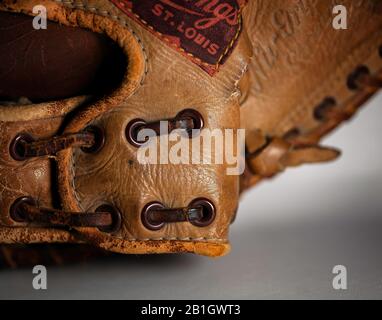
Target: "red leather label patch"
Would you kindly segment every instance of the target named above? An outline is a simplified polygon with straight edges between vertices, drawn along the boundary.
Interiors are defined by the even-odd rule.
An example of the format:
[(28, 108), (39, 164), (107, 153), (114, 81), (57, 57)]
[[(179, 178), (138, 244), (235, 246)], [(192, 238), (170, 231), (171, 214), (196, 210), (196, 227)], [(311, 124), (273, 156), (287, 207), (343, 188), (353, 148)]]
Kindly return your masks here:
[(241, 31), (242, 26), (241, 15), (241, 9), (248, 0), (110, 0), (114, 4), (131, 18), (138, 22), (168, 44), (176, 49), (211, 75), (216, 73), (220, 65), (222, 65), (230, 54), (235, 46)]

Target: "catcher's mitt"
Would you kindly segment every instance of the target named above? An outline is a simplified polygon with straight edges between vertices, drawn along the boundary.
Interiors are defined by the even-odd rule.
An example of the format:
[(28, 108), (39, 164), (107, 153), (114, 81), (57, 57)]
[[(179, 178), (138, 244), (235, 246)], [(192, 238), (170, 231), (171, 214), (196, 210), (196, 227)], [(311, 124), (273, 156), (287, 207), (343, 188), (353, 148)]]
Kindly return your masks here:
[[(87, 243), (107, 250), (125, 253), (191, 252), (211, 256), (221, 256), (229, 250), (228, 227), (234, 218), (240, 192), (266, 177), (271, 177), (289, 166), (335, 159), (339, 151), (318, 145), (319, 139), (353, 114), (361, 104), (382, 85), (382, 10), (380, 1), (342, 1), (347, 11), (347, 30), (337, 30), (332, 26), (335, 1), (195, 0), (98, 0), (76, 1), (30, 0), (6, 0), (1, 2), (0, 8), (9, 20), (18, 19), (14, 14), (32, 16), (45, 10), (48, 18), (48, 29), (34, 32), (0, 30), (4, 35), (2, 54), (13, 48), (8, 68), (1, 71), (0, 142), (0, 243)], [(154, 137), (144, 137), (160, 143), (159, 157), (163, 156), (162, 143), (174, 144), (163, 138), (160, 120), (166, 120), (167, 133), (183, 131), (183, 140), (195, 141), (205, 130), (232, 130), (232, 140), (240, 144), (241, 128), (246, 129), (245, 168), (243, 175), (227, 174), (232, 163), (224, 156), (222, 162), (141, 163), (138, 150), (148, 142), (138, 137), (142, 129), (150, 129)], [(30, 45), (22, 40), (31, 35), (35, 36), (40, 59), (27, 59)], [(71, 31), (64, 31), (72, 50), (62, 47), (53, 35), (69, 26)], [(71, 35), (72, 31), (90, 32), (85, 29), (107, 36)], [(227, 151), (211, 148), (210, 159)], [(3, 247), (8, 260), (12, 260), (11, 247)], [(25, 64), (35, 71), (25, 76)], [(189, 154), (180, 156), (194, 160), (192, 149)], [(98, 63), (102, 65), (97, 72), (91, 67)], [(20, 56), (27, 61), (20, 67)], [(209, 148), (203, 139), (200, 146)], [(18, 55), (18, 44), (24, 50)], [(115, 44), (124, 51), (122, 55)]]

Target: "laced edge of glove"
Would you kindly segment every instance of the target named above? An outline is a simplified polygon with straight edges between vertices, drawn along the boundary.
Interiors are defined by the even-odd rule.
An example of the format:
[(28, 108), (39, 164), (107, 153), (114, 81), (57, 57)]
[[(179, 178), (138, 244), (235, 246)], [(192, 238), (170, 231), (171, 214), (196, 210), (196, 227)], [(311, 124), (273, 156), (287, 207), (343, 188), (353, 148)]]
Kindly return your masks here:
[[(378, 91), (382, 88), (382, 70), (381, 68), (373, 74), (366, 65), (360, 65), (347, 77), (346, 82), (347, 87), (352, 93), (347, 101), (339, 104), (334, 97), (325, 97), (322, 102), (313, 108), (313, 116), (319, 122), (318, 126), (310, 130), (304, 131), (297, 127), (293, 128), (281, 137), (268, 135), (260, 129), (255, 129), (247, 133), (246, 144), (246, 168), (240, 182), (240, 189), (241, 193), (264, 179), (272, 178), (286, 169), (290, 167), (294, 167), (306, 164), (321, 163), (335, 160), (340, 156), (341, 152), (336, 148), (321, 146), (319, 143), (320, 139), (331, 132), (344, 122), (352, 118), (363, 105)], [(249, 92), (249, 81), (243, 81), (241, 84), (241, 89), (244, 102)], [(382, 44), (377, 51), (379, 61), (378, 66), (380, 66), (382, 61)]]

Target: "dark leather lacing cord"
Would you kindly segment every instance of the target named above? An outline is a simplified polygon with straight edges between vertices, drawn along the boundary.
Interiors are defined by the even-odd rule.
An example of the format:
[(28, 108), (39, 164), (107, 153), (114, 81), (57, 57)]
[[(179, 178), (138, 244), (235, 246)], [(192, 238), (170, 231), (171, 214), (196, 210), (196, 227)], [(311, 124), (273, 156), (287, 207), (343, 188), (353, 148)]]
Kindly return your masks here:
[(120, 225), (120, 214), (115, 208), (109, 205), (103, 205), (97, 208), (95, 212), (69, 212), (48, 208), (40, 207), (35, 199), (28, 197), (21, 197), (14, 202), (10, 210), (10, 215), (13, 220), (20, 223), (26, 223), (31, 227), (37, 227), (41, 228), (48, 227), (93, 227), (101, 229), (103, 231), (111, 232)]
[(165, 209), (167, 208), (159, 209), (161, 208), (151, 210), (150, 214), (150, 218), (151, 222), (156, 223), (169, 223), (189, 221), (197, 221), (203, 219), (203, 209), (202, 205), (197, 207), (187, 207), (181, 208)]
[(380, 77), (372, 76), (368, 74), (358, 78), (357, 82), (357, 86), (361, 87), (359, 88), (364, 88), (377, 89), (382, 88), (382, 77)]
[[(107, 204), (102, 205), (93, 212), (70, 212), (42, 207), (33, 198), (27, 197), (21, 197), (15, 201), (10, 210), (10, 215), (13, 220), (20, 223), (27, 223), (29, 227), (49, 228), (64, 227), (88, 227), (97, 228), (104, 232), (115, 232), (119, 230), (121, 225), (121, 214), (114, 206)], [(154, 202), (146, 205), (141, 214), (142, 222), (147, 229), (156, 230), (163, 228), (166, 223), (170, 223), (189, 222), (196, 226), (203, 227), (211, 224), (215, 217), (215, 208), (209, 200), (203, 198), (199, 198), (191, 202), (189, 206), (181, 208), (167, 208), (159, 202)]]
[(204, 125), (204, 121), (202, 115), (197, 111), (193, 109), (184, 109), (178, 113), (175, 117), (170, 119), (151, 122), (147, 122), (141, 119), (135, 119), (129, 122), (126, 128), (125, 133), (127, 141), (132, 145), (136, 147), (139, 147), (145, 144), (148, 141), (139, 141), (138, 136), (139, 132), (144, 129), (152, 130), (155, 135), (158, 136), (162, 135), (161, 128), (161, 121), (167, 121), (167, 132), (170, 133), (175, 130), (184, 130), (187, 134), (189, 138), (192, 138), (193, 130), (201, 130)]
[[(382, 77), (377, 75), (372, 75), (369, 69), (365, 66), (358, 66), (349, 76), (347, 80), (347, 85), (350, 90), (355, 91), (369, 91), (373, 92), (382, 87)], [(335, 99), (330, 97), (324, 99), (322, 103), (315, 108), (314, 112), (314, 116), (316, 120), (322, 121), (326, 121), (330, 119), (339, 122), (349, 119), (354, 112), (341, 109), (337, 107), (337, 103)]]
[(349, 75), (347, 83), (349, 89), (354, 90), (366, 90), (370, 89), (373, 90), (378, 89), (382, 87), (382, 77), (377, 75), (372, 75), (370, 72), (369, 68), (365, 66), (360, 66), (354, 70), (354, 72)]
[(17, 135), (10, 144), (10, 154), (15, 160), (22, 161), (30, 158), (54, 155), (65, 149), (72, 148), (80, 148), (87, 153), (93, 153), (98, 151), (104, 145), (104, 134), (102, 129), (91, 125), (81, 132), (57, 136), (47, 139), (36, 140), (29, 134), (24, 132)]
[[(54, 155), (63, 150), (70, 148), (78, 148), (87, 153), (93, 153), (97, 152), (103, 147), (105, 140), (104, 132), (101, 128), (94, 126), (89, 126), (81, 132), (66, 134), (59, 136), (55, 136), (51, 138), (36, 140), (29, 134), (25, 132), (19, 133), (13, 140), (10, 145), (10, 154), (15, 160), (22, 161), (26, 160), (30, 158)], [(147, 141), (138, 141), (137, 137), (140, 130), (147, 129), (151, 129), (158, 137), (161, 133), (161, 121), (167, 121), (167, 132), (170, 133), (176, 129), (183, 130), (192, 138), (193, 130), (201, 130), (203, 126), (203, 119), (200, 113), (192, 109), (185, 109), (180, 112), (172, 119), (162, 120), (148, 123), (143, 120), (139, 119), (132, 120), (126, 128), (126, 138), (131, 144), (137, 147), (142, 145)]]
[[(322, 123), (334, 123), (333, 127), (337, 123), (347, 120), (354, 114), (355, 110), (353, 109), (344, 109), (340, 108), (335, 98), (331, 97), (326, 97), (321, 103), (314, 108), (313, 115), (316, 120)], [(373, 93), (382, 87), (382, 76), (379, 74), (372, 75), (368, 67), (364, 66), (359, 66), (347, 77), (347, 85), (350, 91), (359, 91), (367, 93)], [(246, 159), (250, 160), (260, 155), (270, 144), (273, 140), (272, 137), (267, 136), (264, 140), (264, 144), (258, 148), (255, 152), (250, 153), (246, 152)], [(293, 128), (284, 135), (283, 138), (285, 142), (291, 141), (292, 142), (304, 135), (299, 128)], [(298, 146), (294, 146), (294, 150), (298, 148)], [(381, 50), (379, 54), (382, 54)]]
[(39, 207), (38, 207), (25, 203), (19, 207), (19, 218), (20, 222), (26, 222), (40, 227), (44, 226), (51, 227), (59, 227), (63, 226), (76, 227), (109, 227), (112, 223), (112, 219), (111, 214), (107, 212), (85, 213), (75, 213)]
[[(361, 65), (354, 70), (347, 78), (347, 87), (353, 91), (369, 91), (373, 92), (381, 88), (382, 88), (382, 75), (372, 75), (368, 67), (363, 65)], [(354, 110), (347, 110), (339, 108), (336, 99), (333, 97), (327, 97), (314, 108), (313, 115), (316, 120), (320, 122), (325, 122), (332, 120), (335, 122), (341, 122), (350, 118), (354, 112)], [(285, 134), (284, 138), (287, 140), (292, 140), (301, 135), (301, 130), (298, 128), (293, 128)], [(382, 58), (382, 45), (379, 50)]]
[[(110, 205), (103, 205), (94, 212), (70, 212), (40, 207), (34, 199), (27, 197), (23, 197), (16, 200), (11, 209), (11, 217), (14, 221), (27, 223), (31, 226), (40, 227), (94, 227), (106, 232), (113, 232), (120, 228), (121, 216), (118, 210)], [(91, 126), (81, 132), (57, 136), (47, 139), (36, 140), (30, 135), (26, 133), (19, 133), (10, 144), (10, 154), (15, 160), (22, 161), (30, 158), (53, 155), (60, 151), (70, 148), (81, 148), (83, 152), (92, 153), (99, 151), (104, 146), (105, 138), (103, 130), (97, 127)], [(161, 203), (153, 203), (145, 207), (142, 217), (142, 222), (148, 229), (157, 230), (163, 227), (166, 223), (189, 222), (197, 226), (202, 227), (210, 224), (215, 219), (215, 209), (212, 203), (206, 199), (200, 198), (193, 201), (187, 208), (165, 208)], [(178, 129), (185, 130), (191, 138), (194, 129), (200, 130), (203, 126), (203, 118), (198, 112), (192, 109), (185, 109), (177, 114), (175, 118), (167, 120), (168, 132)], [(138, 147), (142, 143), (135, 141), (138, 131), (144, 129), (152, 129), (156, 135), (160, 135), (160, 121), (148, 123), (142, 120), (134, 120), (126, 128), (127, 139)]]
[(147, 229), (154, 230), (162, 229), (166, 223), (170, 223), (189, 222), (194, 225), (200, 227), (204, 227), (210, 225), (215, 218), (215, 207), (210, 200), (203, 198), (199, 198), (192, 201), (187, 207), (179, 208), (166, 208), (162, 203), (155, 202), (147, 204), (142, 211), (141, 218), (143, 224)]
[(24, 151), (22, 155), (26, 158), (38, 157), (47, 155), (51, 155), (55, 154), (60, 151), (69, 148), (85, 147), (84, 148), (93, 146), (95, 142), (94, 134), (87, 132), (82, 133), (78, 133), (65, 135), (56, 137), (46, 140), (32, 141), (30, 142), (23, 140), (20, 141), (20, 146)]

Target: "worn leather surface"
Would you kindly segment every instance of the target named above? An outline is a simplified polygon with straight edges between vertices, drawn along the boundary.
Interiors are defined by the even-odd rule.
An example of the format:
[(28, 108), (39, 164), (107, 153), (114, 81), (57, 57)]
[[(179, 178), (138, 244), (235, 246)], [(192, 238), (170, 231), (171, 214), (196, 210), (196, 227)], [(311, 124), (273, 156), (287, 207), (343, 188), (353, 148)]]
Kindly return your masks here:
[[(250, 2), (244, 13), (245, 26), (252, 42), (254, 56), (248, 71), (241, 84), (243, 93), (241, 112), (241, 125), (247, 129), (247, 148), (250, 153), (254, 153), (265, 146), (265, 137), (281, 139), (289, 146), (284, 148), (285, 152), (280, 152), (279, 144), (271, 144), (253, 157), (249, 157), (248, 169), (241, 181), (242, 191), (265, 177), (272, 176), (290, 166), (303, 163), (318, 162), (335, 158), (335, 151), (331, 148), (327, 149), (316, 146), (320, 138), (338, 126), (344, 118), (320, 120), (314, 117), (315, 108), (328, 98), (336, 101), (336, 109), (347, 113), (347, 118), (351, 117), (357, 109), (377, 88), (368, 88), (352, 90), (347, 87), (348, 76), (359, 66), (364, 65), (368, 67), (372, 75), (381, 77), (382, 61), (380, 50), (382, 43), (382, 5), (381, 1), (365, 0), (359, 1), (347, 0), (339, 2), (328, 0), (306, 0), (296, 1), (274, 0), (257, 0)], [(335, 16), (332, 11), (335, 4), (344, 5), (347, 9), (348, 30), (336, 30), (331, 26)], [(269, 166), (272, 162), (274, 168), (265, 170), (262, 162)], [(299, 153), (289, 151), (299, 146)], [(306, 151), (301, 150), (308, 144)]]
[[(48, 7), (48, 15), (51, 20), (73, 26), (79, 26), (99, 32), (104, 32), (121, 46), (129, 57), (129, 69), (121, 86), (110, 96), (78, 108), (63, 126), (63, 133), (78, 132), (91, 123), (105, 129), (106, 141), (104, 148), (98, 154), (86, 154), (79, 150), (69, 150), (60, 152), (55, 159), (58, 166), (56, 186), (62, 208), (68, 211), (91, 211), (105, 203), (114, 204), (122, 214), (122, 229), (111, 235), (92, 228), (83, 228), (71, 231), (77, 241), (87, 241), (109, 250), (128, 253), (193, 252), (217, 257), (229, 251), (228, 228), (237, 207), (239, 188), (238, 177), (226, 175), (227, 164), (205, 165), (140, 165), (136, 159), (137, 149), (128, 143), (124, 134), (126, 125), (133, 119), (140, 118), (148, 122), (171, 118), (183, 109), (192, 108), (201, 113), (205, 123), (204, 128), (213, 129), (238, 128), (240, 123), (238, 82), (246, 69), (251, 53), (251, 47), (245, 36), (241, 37), (236, 48), (219, 72), (213, 77), (191, 62), (135, 22), (130, 20), (109, 1), (64, 2), (38, 1)], [(209, 227), (198, 227), (187, 222), (168, 224), (161, 231), (151, 231), (144, 227), (140, 218), (141, 211), (148, 202), (158, 201), (169, 207), (185, 207), (193, 200), (201, 197), (210, 199), (216, 207), (216, 219)], [(5, 10), (29, 12), (36, 1), (5, 1)], [(9, 205), (17, 197), (12, 193), (3, 208), (2, 213), (8, 225), (13, 225), (8, 218)], [(14, 242), (16, 238), (4, 235), (3, 242)], [(40, 238), (46, 242), (48, 233)], [(28, 242), (27, 236), (23, 241)]]
[(9, 209), (14, 200), (25, 195), (29, 195), (36, 199), (44, 206), (53, 206), (54, 193), (57, 190), (53, 181), (51, 162), (55, 159), (43, 158), (35, 158), (22, 162), (14, 160), (9, 153), (9, 147), (16, 134), (23, 132), (27, 132), (38, 138), (46, 138), (56, 134), (59, 130), (63, 122), (64, 115), (85, 101), (87, 97), (78, 97), (58, 102), (46, 103), (37, 105), (11, 106), (2, 107), (0, 114), (0, 132), (1, 136), (0, 145), (1, 154), (0, 159), (0, 187), (1, 193), (0, 209), (1, 213), (0, 218), (0, 225), (22, 226), (9, 218)]
[[(373, 87), (350, 89), (347, 85), (348, 77), (360, 65), (367, 65), (372, 76), (381, 76), (382, 24), (380, 2), (369, 0), (358, 1), (344, 0), (342, 4), (348, 8), (349, 30), (339, 31), (331, 28), (333, 1), (326, 0), (275, 1), (255, 0), (249, 2), (243, 13), (244, 29), (232, 54), (216, 74), (211, 76), (136, 22), (129, 19), (108, 0), (69, 1), (5, 0), (0, 6), (2, 10), (30, 14), (34, 4), (47, 5), (49, 19), (69, 26), (80, 27), (103, 33), (118, 43), (128, 57), (129, 62), (123, 82), (113, 93), (95, 101), (76, 98), (67, 101), (64, 108), (60, 108), (61, 102), (39, 105), (17, 106), (12, 110), (0, 106), (0, 129), (6, 138), (2, 140), (0, 176), (1, 194), (0, 240), (5, 243), (56, 242), (87, 242), (105, 249), (125, 253), (190, 252), (212, 256), (221, 256), (229, 251), (228, 229), (237, 207), (239, 193), (264, 178), (271, 177), (290, 166), (333, 160), (340, 154), (338, 150), (318, 145), (319, 140), (355, 112), (377, 89)], [(226, 165), (141, 165), (136, 160), (137, 149), (125, 139), (125, 126), (133, 119), (140, 118), (148, 122), (173, 118), (180, 110), (193, 107), (203, 115), (206, 129), (246, 128), (247, 166), (244, 176), (227, 176)], [(122, 212), (122, 228), (111, 235), (94, 228), (60, 229), (32, 229), (9, 220), (9, 206), (21, 194), (29, 194), (40, 199), (44, 206), (60, 207), (64, 210), (77, 212), (92, 211), (106, 202), (115, 206)], [(20, 162), (10, 159), (7, 152), (11, 138), (23, 128), (33, 131), (37, 136), (76, 133), (90, 124), (100, 126), (106, 133), (106, 144), (97, 154), (86, 154), (77, 149), (62, 150), (54, 157), (46, 157)], [(197, 227), (187, 222), (168, 224), (160, 231), (150, 231), (141, 223), (140, 212), (148, 202), (159, 201), (169, 207), (186, 207), (194, 198), (208, 198), (215, 204), (217, 214), (215, 221), (208, 227)], [(318, 119), (316, 110), (325, 101), (335, 101), (335, 108), (327, 119)], [(42, 168), (42, 174), (32, 174)]]

